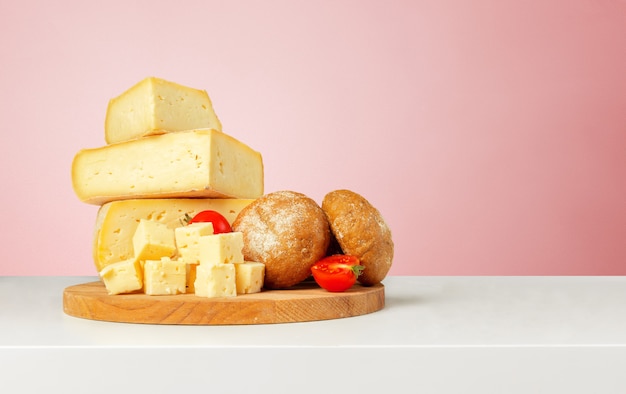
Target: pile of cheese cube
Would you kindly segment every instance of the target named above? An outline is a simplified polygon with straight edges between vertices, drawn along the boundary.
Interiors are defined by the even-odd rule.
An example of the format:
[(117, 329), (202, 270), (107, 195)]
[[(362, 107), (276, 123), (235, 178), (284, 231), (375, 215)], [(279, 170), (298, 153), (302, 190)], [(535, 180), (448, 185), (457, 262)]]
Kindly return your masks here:
[(108, 265), (99, 273), (110, 295), (135, 292), (142, 290), (147, 295), (169, 295), (192, 293), (204, 297), (233, 297), (239, 294), (246, 294), (260, 292), (263, 286), (265, 268), (263, 263), (245, 261), (242, 253), (243, 243), (243, 236), (241, 232), (234, 232), (214, 234), (212, 222), (194, 223), (173, 229), (156, 221), (141, 219), (133, 236), (134, 258)]

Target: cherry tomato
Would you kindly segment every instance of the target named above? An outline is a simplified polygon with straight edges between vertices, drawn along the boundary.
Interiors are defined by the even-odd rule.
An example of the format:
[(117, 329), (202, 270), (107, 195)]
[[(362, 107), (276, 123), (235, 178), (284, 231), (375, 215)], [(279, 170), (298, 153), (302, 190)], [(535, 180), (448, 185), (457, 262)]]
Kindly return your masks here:
[(213, 224), (214, 234), (233, 232), (228, 221), (223, 215), (216, 211), (210, 210), (206, 210), (200, 212), (193, 217), (188, 220), (187, 224), (202, 222), (210, 222)]
[(326, 257), (315, 263), (311, 268), (312, 275), (318, 285), (327, 290), (333, 292), (342, 292), (347, 290), (352, 287), (365, 267), (360, 265), (360, 261), (356, 256), (338, 254)]

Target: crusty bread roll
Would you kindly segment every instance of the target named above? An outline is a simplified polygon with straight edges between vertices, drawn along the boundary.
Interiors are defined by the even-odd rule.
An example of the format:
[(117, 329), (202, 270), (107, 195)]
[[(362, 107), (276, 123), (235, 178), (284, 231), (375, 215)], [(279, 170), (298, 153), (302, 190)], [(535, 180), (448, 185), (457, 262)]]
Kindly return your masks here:
[(264, 287), (268, 289), (277, 289), (290, 287), (303, 281), (311, 275), (311, 266), (325, 256), (330, 240), (330, 230), (326, 216), (319, 205), (313, 200), (303, 194), (291, 191), (279, 191), (267, 194), (251, 203), (242, 210), (232, 224), (232, 229), (243, 233), (244, 242), (243, 253), (245, 260), (261, 262), (265, 264), (265, 276)]
[(368, 286), (379, 283), (385, 278), (391, 267), (393, 259), (394, 247), (390, 230), (379, 211), (367, 200), (359, 194), (349, 190), (335, 190), (325, 196), (322, 203), (322, 210), (326, 213), (332, 234), (336, 239), (344, 254), (349, 254), (358, 257), (365, 268), (357, 280), (362, 284)]

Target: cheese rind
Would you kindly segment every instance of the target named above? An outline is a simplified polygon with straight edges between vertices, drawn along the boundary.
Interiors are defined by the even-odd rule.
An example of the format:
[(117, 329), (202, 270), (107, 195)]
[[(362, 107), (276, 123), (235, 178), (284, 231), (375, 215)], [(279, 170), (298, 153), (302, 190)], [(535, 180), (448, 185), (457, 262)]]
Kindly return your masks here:
[(80, 200), (86, 203), (99, 205), (111, 201), (135, 198), (255, 198), (263, 196), (264, 186), (264, 172), (261, 154), (227, 134), (211, 129), (199, 129), (152, 136), (97, 148), (83, 149), (75, 155), (72, 165), (72, 182), (75, 193)]
[(94, 229), (93, 252), (94, 263), (98, 272), (110, 264), (132, 258), (134, 255), (132, 239), (140, 220), (145, 219), (165, 224), (171, 229), (175, 229), (184, 225), (183, 220), (186, 214), (193, 217), (202, 210), (214, 210), (222, 214), (231, 225), (241, 210), (255, 200), (252, 199), (136, 199), (131, 200), (115, 201), (102, 205), (98, 211)]
[(109, 295), (128, 293), (142, 289), (143, 285), (143, 272), (138, 260), (134, 259), (128, 259), (128, 260), (109, 265), (99, 272), (101, 278)]
[(217, 297), (234, 297), (237, 295), (236, 282), (236, 273), (234, 264), (225, 264), (207, 265), (199, 264), (196, 270), (196, 279), (194, 284), (196, 296), (212, 298)]
[(160, 260), (146, 260), (144, 263), (144, 293), (148, 295), (169, 295), (182, 294), (186, 292), (186, 266), (184, 262), (165, 257)]
[(261, 292), (264, 282), (265, 264), (258, 262), (251, 262), (248, 261), (234, 264), (236, 273), (236, 282), (237, 294), (249, 294)]
[(197, 274), (197, 268), (199, 264), (192, 264), (186, 263), (186, 275), (187, 273), (186, 282), (186, 292), (189, 293), (195, 293), (195, 282)]
[(200, 265), (214, 265), (235, 263), (244, 262), (243, 252), (243, 232), (230, 232), (199, 237), (199, 261)]
[(206, 91), (185, 86), (155, 77), (148, 77), (133, 86), (118, 96), (109, 101), (105, 119), (105, 140), (107, 144), (115, 143), (155, 134), (201, 128), (211, 128), (221, 131), (222, 126), (213, 108), (212, 102)]
[(170, 229), (167, 225), (156, 221), (144, 219), (140, 219), (139, 223), (132, 239), (135, 260), (136, 259), (141, 261), (159, 259), (163, 257), (172, 257), (176, 254), (177, 250), (174, 233), (174, 230)]

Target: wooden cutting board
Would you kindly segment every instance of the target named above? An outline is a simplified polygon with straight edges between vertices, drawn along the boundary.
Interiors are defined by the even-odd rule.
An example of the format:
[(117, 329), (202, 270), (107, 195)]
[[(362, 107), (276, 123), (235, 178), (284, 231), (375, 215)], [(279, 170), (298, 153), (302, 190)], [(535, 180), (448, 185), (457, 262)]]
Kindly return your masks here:
[(143, 294), (131, 294), (109, 295), (102, 282), (98, 281), (66, 287), (63, 294), (63, 302), (64, 312), (71, 316), (93, 320), (130, 323), (185, 325), (242, 325), (301, 322), (343, 318), (367, 314), (381, 310), (385, 304), (384, 286), (380, 284), (369, 287), (354, 285), (350, 290), (340, 293), (333, 293), (322, 289), (314, 282), (306, 281), (295, 287), (287, 290), (270, 290), (227, 298), (210, 298), (198, 297), (193, 294), (186, 294), (171, 296), (151, 296)]

